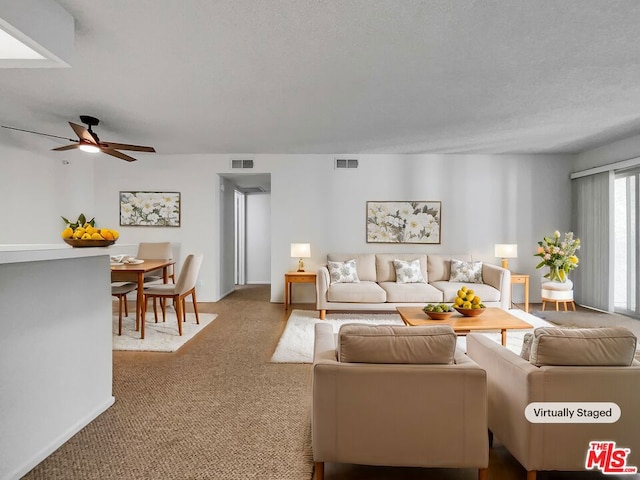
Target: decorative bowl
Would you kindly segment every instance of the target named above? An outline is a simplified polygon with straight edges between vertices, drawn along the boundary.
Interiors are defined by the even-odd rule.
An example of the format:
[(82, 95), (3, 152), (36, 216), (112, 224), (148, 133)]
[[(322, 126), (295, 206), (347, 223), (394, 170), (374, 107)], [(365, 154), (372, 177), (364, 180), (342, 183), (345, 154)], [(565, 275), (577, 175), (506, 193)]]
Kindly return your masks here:
[(65, 242), (75, 248), (90, 247), (104, 247), (112, 245), (115, 243), (115, 240), (92, 240), (70, 239), (63, 239)]
[(453, 313), (452, 311), (448, 312), (440, 312), (424, 311), (424, 313), (432, 319), (435, 320), (445, 320), (449, 318)]
[(454, 307), (456, 311), (457, 311), (463, 315), (463, 316), (472, 317), (478, 316), (482, 314), (486, 309), (487, 308), (470, 309), (466, 309)]

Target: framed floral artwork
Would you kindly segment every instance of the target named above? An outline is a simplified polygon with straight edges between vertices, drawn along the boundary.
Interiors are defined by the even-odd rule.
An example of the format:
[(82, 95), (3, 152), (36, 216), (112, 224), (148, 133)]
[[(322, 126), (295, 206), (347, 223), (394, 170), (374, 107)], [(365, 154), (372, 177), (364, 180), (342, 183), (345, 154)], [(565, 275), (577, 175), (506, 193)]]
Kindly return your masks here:
[(441, 230), (441, 202), (437, 201), (368, 201), (366, 205), (366, 227), (367, 243), (405, 243), (428, 244), (440, 244)]
[(121, 191), (119, 195), (120, 199), (120, 226), (149, 226), (172, 227), (180, 227), (180, 192), (154, 192), (132, 191)]

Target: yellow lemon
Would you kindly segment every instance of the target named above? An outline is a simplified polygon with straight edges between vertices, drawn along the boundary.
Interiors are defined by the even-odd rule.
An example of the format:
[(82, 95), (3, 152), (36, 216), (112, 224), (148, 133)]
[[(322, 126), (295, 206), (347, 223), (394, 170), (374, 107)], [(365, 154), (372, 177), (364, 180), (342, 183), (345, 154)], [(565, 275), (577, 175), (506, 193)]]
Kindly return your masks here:
[(92, 234), (91, 237), (92, 240), (104, 240), (104, 237), (98, 233), (96, 232)]
[(468, 289), (466, 293), (468, 294), (466, 295), (473, 294), (475, 293), (473, 289)]
[(68, 239), (72, 237), (73, 235), (73, 228), (72, 230), (69, 226), (62, 231), (61, 236), (64, 239)]
[(462, 298), (458, 297), (455, 299), (455, 303), (457, 306), (461, 306), (464, 302)]
[(472, 307), (470, 308), (474, 309), (478, 309), (481, 307), (477, 304), (472, 304)]
[(92, 235), (97, 232), (97, 228), (96, 230), (93, 226), (89, 225), (85, 230), (89, 235)]
[(470, 309), (472, 306), (472, 304), (471, 303), (467, 301), (468, 302), (464, 302), (462, 308), (466, 309)]
[(475, 295), (471, 293), (467, 292), (466, 299), (469, 302), (473, 301), (475, 297)]
[(81, 238), (83, 240), (89, 240), (91, 239), (91, 235), (87, 234), (89, 233), (84, 233)]
[(77, 227), (73, 233), (81, 236), (85, 234), (86, 232), (85, 228), (81, 227)]
[(103, 237), (106, 240), (110, 240), (110, 241), (114, 240), (114, 236), (113, 234), (110, 230), (106, 229), (101, 229), (100, 233)]
[(472, 304), (477, 305), (479, 305), (481, 302), (481, 300), (479, 296), (475, 296), (472, 301)]
[(116, 230), (111, 229), (111, 231), (114, 237), (114, 240), (117, 240), (119, 237), (119, 232)]
[(466, 286), (464, 286), (460, 289), (464, 292), (468, 292), (466, 291), (468, 290)]
[(461, 289), (457, 291), (457, 296), (461, 298), (464, 298), (465, 296), (465, 291), (464, 291)]

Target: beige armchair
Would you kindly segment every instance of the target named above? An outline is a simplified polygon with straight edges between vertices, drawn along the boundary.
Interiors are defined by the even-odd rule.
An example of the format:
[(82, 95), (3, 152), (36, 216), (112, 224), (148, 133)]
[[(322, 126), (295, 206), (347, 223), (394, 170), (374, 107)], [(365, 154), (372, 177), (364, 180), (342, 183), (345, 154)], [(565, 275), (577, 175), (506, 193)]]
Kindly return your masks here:
[(486, 417), (486, 373), (456, 348), (456, 336), (449, 325), (420, 327), (353, 325), (342, 325), (337, 342), (330, 324), (316, 324), (315, 330), (313, 381), (312, 444), (317, 480), (324, 479), (324, 462), (372, 465), (479, 469), (478, 479), (487, 479), (488, 441)]
[[(640, 419), (638, 412), (640, 402), (640, 364), (634, 360), (636, 337), (625, 328), (583, 329), (537, 328), (523, 352), (524, 358), (480, 334), (468, 334), (467, 339), (467, 355), (488, 372), (488, 419), (489, 429), (526, 470), (528, 480), (535, 480), (537, 471), (584, 471), (590, 441), (615, 441), (619, 447), (632, 449), (627, 464), (640, 467)], [(524, 410), (531, 402), (574, 402), (582, 405), (591, 402), (615, 403), (621, 408), (621, 417), (616, 423), (541, 423), (527, 421)], [(576, 420), (578, 406), (573, 405)]]

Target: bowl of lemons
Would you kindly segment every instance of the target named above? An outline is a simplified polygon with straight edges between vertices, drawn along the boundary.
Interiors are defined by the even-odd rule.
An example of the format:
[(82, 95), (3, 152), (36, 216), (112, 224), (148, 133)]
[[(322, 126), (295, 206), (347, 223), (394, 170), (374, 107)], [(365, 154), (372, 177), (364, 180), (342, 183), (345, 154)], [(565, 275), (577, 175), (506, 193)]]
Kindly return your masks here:
[(444, 304), (427, 304), (423, 309), (423, 310), (427, 316), (434, 320), (445, 320), (449, 318), (453, 313), (453, 309), (450, 305)]
[(62, 216), (67, 226), (61, 233), (63, 241), (75, 248), (88, 247), (106, 247), (114, 244), (119, 237), (119, 232), (113, 229), (99, 228), (95, 228), (95, 218), (87, 221), (85, 215), (81, 213), (76, 222), (71, 222)]
[(454, 301), (454, 309), (464, 316), (473, 317), (481, 315), (486, 309), (479, 296), (475, 294), (474, 290), (464, 286), (457, 292), (457, 296)]

